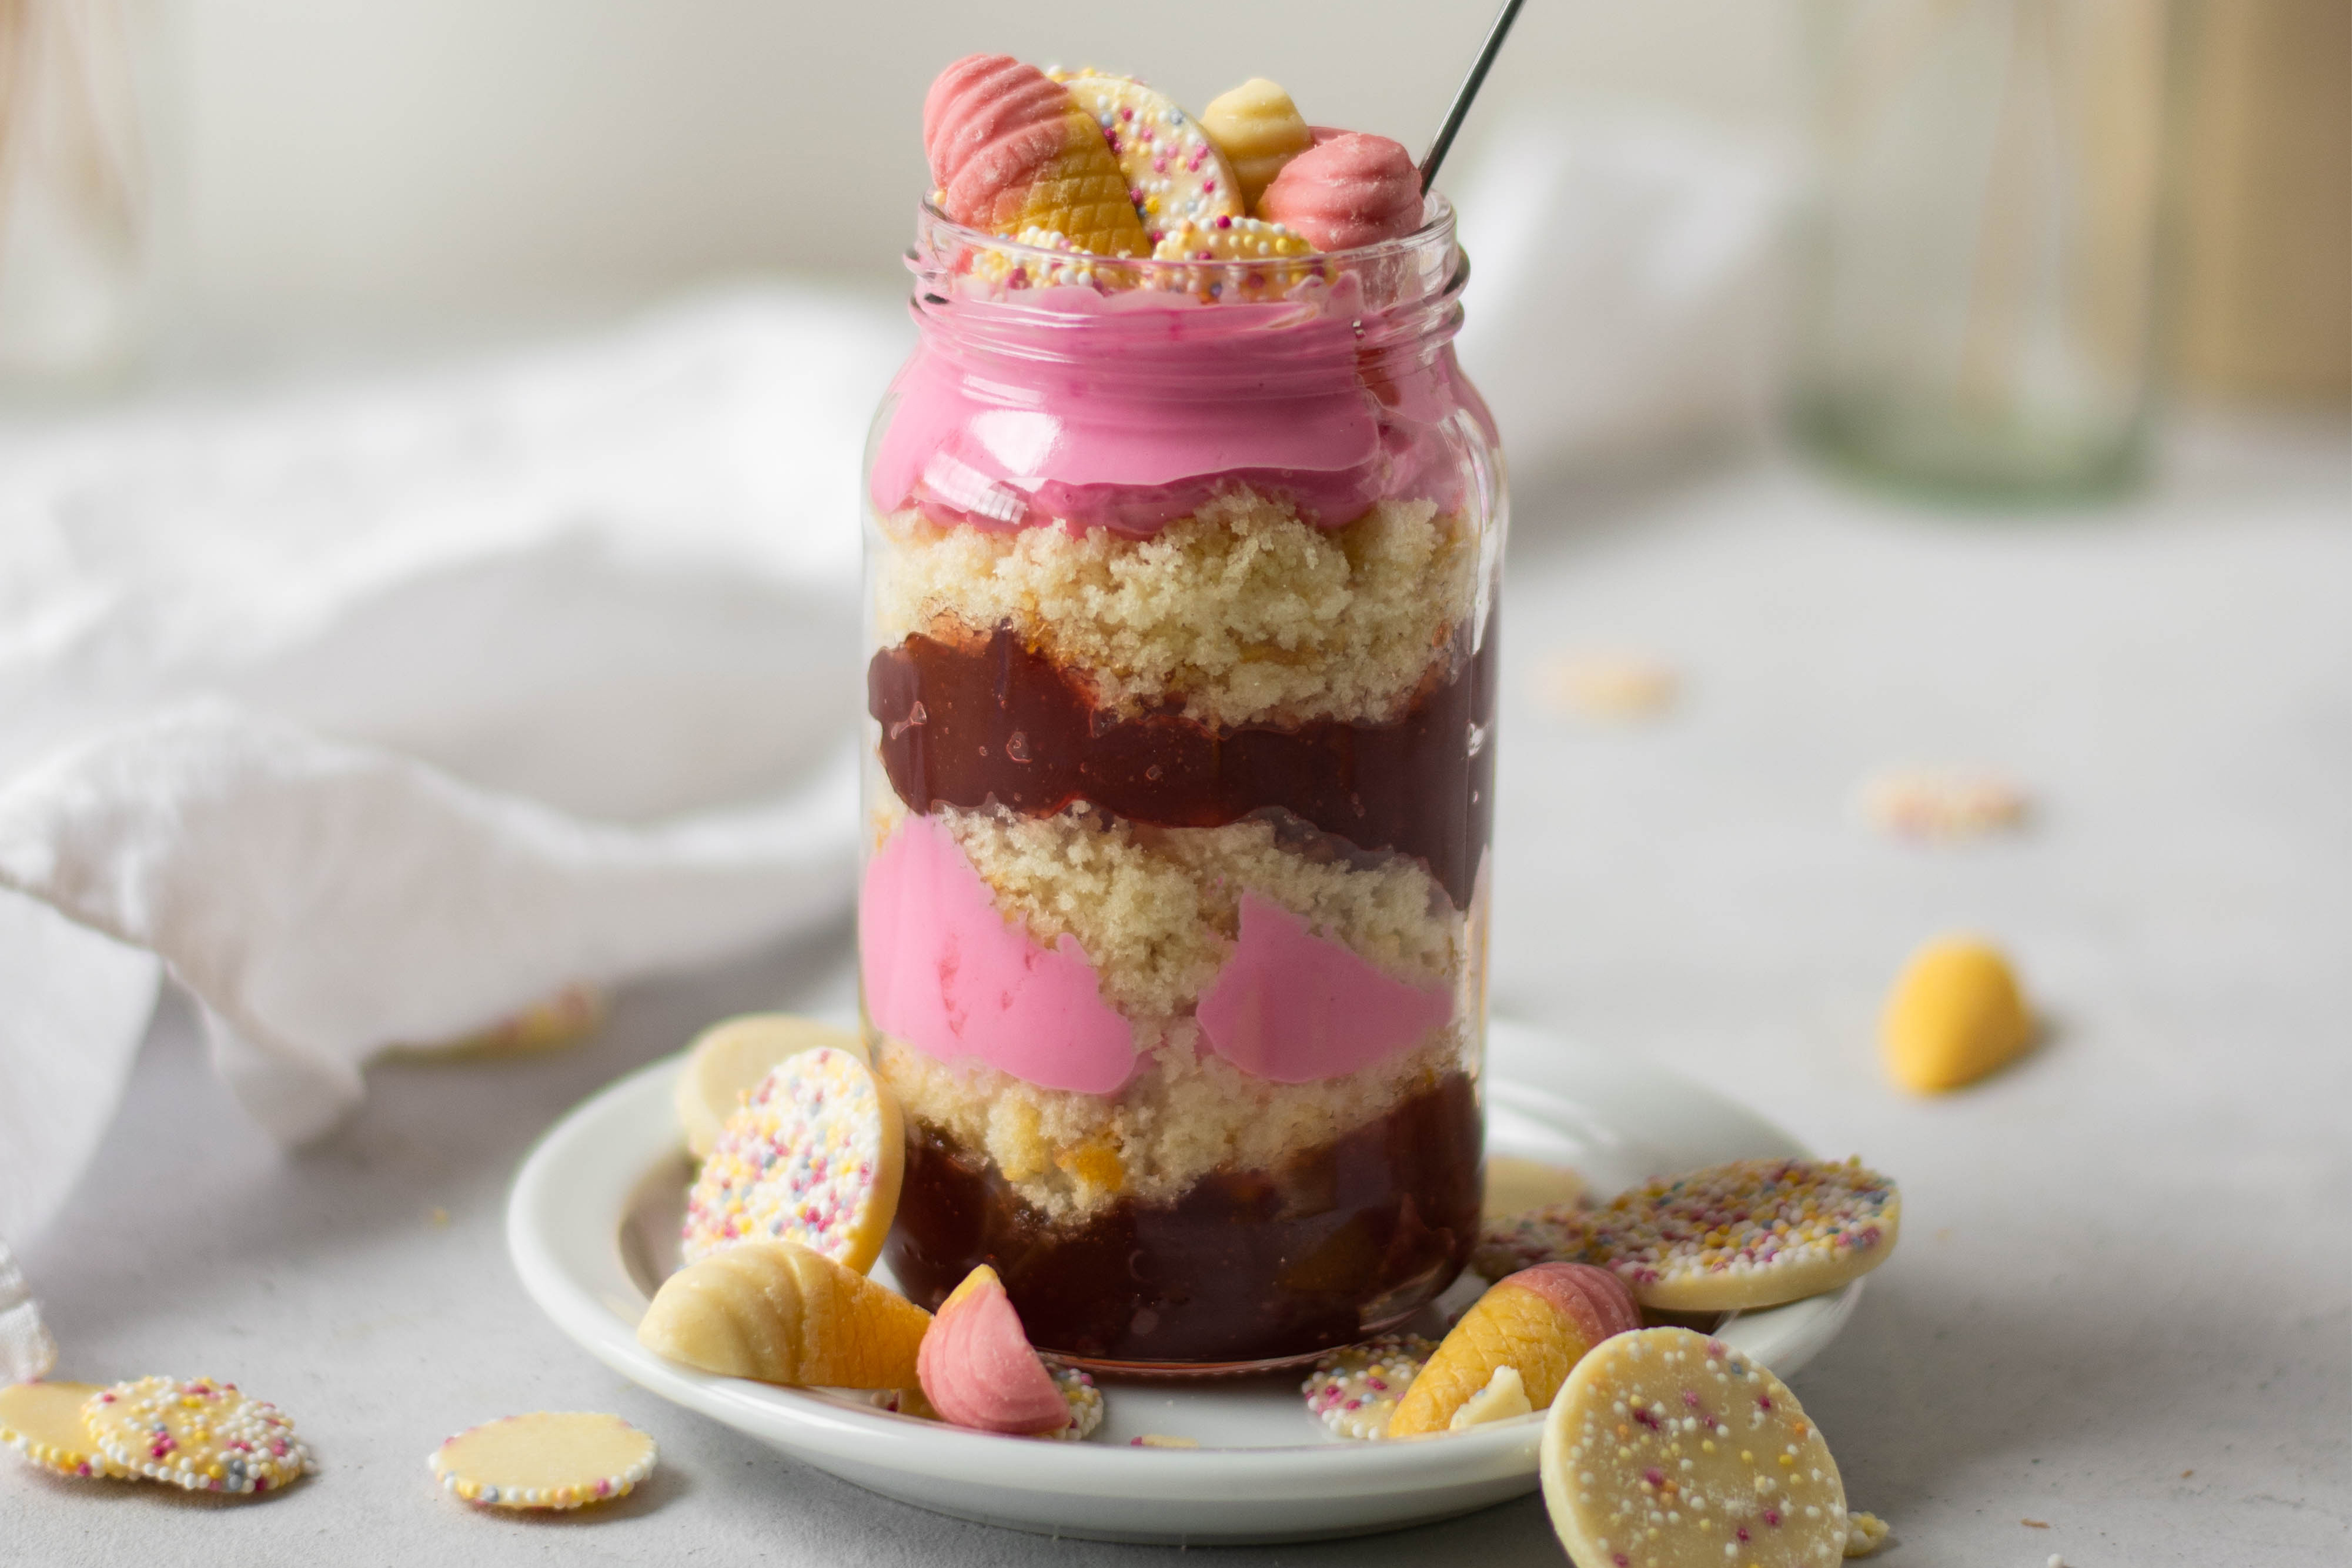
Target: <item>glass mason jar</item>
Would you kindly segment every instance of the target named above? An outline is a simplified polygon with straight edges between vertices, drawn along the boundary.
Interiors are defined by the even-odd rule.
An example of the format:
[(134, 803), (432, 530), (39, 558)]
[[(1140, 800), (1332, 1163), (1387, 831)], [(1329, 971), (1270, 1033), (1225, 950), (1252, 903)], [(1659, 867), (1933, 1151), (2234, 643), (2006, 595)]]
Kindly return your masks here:
[(958, 226), (927, 206), (910, 258), (919, 342), (878, 411), (867, 455), (868, 737), (860, 932), (863, 1027), (908, 1120), (907, 1167), (888, 1262), (911, 1298), (934, 1308), (976, 1264), (993, 1265), (1039, 1347), (1097, 1365), (1192, 1369), (1283, 1363), (1382, 1331), (1446, 1288), (1474, 1246), (1481, 1199), (1483, 1039), (1498, 579), (1507, 512), (1495, 426), (1452, 352), (1466, 272), (1449, 209), (1434, 197), (1417, 234), (1358, 250), (1276, 261), (1114, 261), (1027, 247)]

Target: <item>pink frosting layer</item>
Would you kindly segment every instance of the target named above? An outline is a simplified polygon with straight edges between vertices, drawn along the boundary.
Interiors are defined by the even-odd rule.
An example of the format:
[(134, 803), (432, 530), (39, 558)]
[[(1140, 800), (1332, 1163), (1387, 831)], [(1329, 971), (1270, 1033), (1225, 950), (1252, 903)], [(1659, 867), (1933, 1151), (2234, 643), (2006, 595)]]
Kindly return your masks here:
[(1420, 1043), (1452, 1016), (1452, 994), (1444, 987), (1416, 987), (1388, 974), (1342, 944), (1312, 934), (1304, 920), (1255, 893), (1243, 894), (1236, 951), (1197, 1005), (1196, 1016), (1205, 1038), (1223, 1057), (1254, 1076), (1288, 1084), (1314, 1081), (1358, 1071)]
[(1053, 1378), (1029, 1342), (1008, 1293), (991, 1270), (976, 1281), (967, 1280), (942, 1305), (918, 1348), (918, 1377), (924, 1394), (943, 1418), (956, 1425), (1003, 1433), (1035, 1435), (1060, 1431), (1070, 1424), (1070, 1410)]
[(963, 295), (926, 308), (923, 340), (893, 384), (896, 405), (874, 460), (869, 496), (884, 513), (917, 506), (937, 521), (1006, 530), (1051, 523), (1146, 538), (1219, 490), (1239, 485), (1289, 497), (1310, 521), (1332, 529), (1354, 521), (1382, 498), (1427, 499), (1450, 510), (1461, 501), (1464, 434), (1447, 422), (1465, 407), (1484, 426), (1485, 411), (1460, 374), (1450, 347), (1369, 354), (1360, 347), (1357, 279), (1345, 276), (1282, 301), (1204, 303), (1184, 294), (1058, 287), (1024, 290), (1013, 301)]
[(1100, 996), (1095, 970), (1073, 938), (1066, 934), (1049, 950), (997, 910), (989, 888), (948, 834), (928, 816), (910, 816), (867, 863), (858, 912), (865, 1007), (876, 1026), (943, 1062), (973, 1058), (1042, 1087), (1101, 1094), (1116, 1091), (1132, 1075), (1136, 1058), (1129, 1026)]

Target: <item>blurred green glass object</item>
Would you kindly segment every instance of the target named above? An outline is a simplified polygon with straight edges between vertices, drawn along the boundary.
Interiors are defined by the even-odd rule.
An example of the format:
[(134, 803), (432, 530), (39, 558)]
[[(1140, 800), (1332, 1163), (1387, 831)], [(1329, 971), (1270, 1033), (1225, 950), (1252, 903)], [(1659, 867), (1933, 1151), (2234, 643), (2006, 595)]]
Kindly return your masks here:
[(1937, 495), (1999, 501), (2090, 497), (2126, 484), (2142, 463), (2150, 401), (2160, 153), (2166, 120), (2167, 0), (1806, 0), (1818, 181), (1808, 222), (1796, 384), (1799, 427), (1814, 448), (1839, 465)]

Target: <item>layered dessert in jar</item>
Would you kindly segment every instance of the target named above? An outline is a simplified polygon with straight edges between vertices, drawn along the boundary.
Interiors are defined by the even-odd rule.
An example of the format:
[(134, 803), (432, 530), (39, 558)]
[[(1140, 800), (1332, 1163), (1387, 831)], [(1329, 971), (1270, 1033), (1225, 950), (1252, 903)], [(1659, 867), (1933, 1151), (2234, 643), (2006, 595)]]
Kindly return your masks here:
[(868, 449), (866, 848), (860, 900), (861, 997), (869, 1047), (908, 1121), (905, 1176), (887, 1261), (912, 1299), (934, 1306), (978, 1264), (993, 1266), (1038, 1347), (1099, 1364), (1203, 1368), (1294, 1360), (1378, 1332), (1445, 1289), (1476, 1242), (1480, 1204), (1482, 1042), (1502, 481), (1492, 423), (1453, 358), (1465, 268), (1443, 198), (1424, 195), (1403, 149), (1378, 137), (1309, 127), (1270, 82), (1237, 89), (1197, 120), (1138, 81), (975, 56), (943, 71), (925, 109), (933, 179), (910, 258), (920, 342), (887, 396)]

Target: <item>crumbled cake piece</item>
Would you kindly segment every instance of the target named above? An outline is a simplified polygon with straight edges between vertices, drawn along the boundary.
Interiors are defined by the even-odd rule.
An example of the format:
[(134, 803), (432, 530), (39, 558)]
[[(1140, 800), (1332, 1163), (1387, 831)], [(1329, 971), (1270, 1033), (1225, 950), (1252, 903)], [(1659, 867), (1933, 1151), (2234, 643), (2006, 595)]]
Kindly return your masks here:
[(918, 631), (956, 641), (1009, 624), (1027, 645), (1090, 680), (1097, 701), (1127, 716), (1170, 702), (1203, 724), (1384, 721), (1399, 715), (1434, 668), (1449, 658), (1455, 628), (1475, 612), (1477, 544), (1470, 521), (1424, 501), (1381, 501), (1358, 521), (1327, 531), (1300, 520), (1290, 503), (1244, 489), (1221, 495), (1146, 539), (1045, 525), (1008, 531), (936, 524), (911, 510), (881, 520), (887, 544), (877, 565), (876, 630), (886, 644)]

